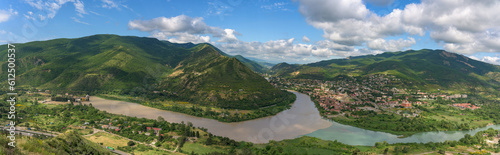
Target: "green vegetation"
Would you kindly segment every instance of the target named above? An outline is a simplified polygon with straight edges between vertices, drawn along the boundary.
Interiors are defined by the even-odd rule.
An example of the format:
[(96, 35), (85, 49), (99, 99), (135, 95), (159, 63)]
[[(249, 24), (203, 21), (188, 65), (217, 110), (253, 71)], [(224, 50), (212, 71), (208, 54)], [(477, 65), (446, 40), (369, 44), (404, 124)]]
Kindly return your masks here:
[[(424, 50), (419, 51), (391, 52), (375, 55), (371, 55), (329, 60), (303, 65), (293, 65), (282, 63), (274, 66), (271, 70), (275, 77), (271, 78), (271, 82), (285, 89), (293, 89), (306, 93), (314, 92), (314, 89), (321, 89), (312, 97), (322, 116), (329, 118), (337, 122), (371, 130), (380, 131), (407, 136), (418, 132), (435, 131), (468, 130), (492, 124), (499, 124), (500, 100), (500, 83), (499, 79), (500, 71), (500, 66), (490, 64), (474, 60), (462, 55), (451, 53), (441, 50)], [(426, 96), (439, 94), (465, 94), (469, 97), (463, 97), (447, 99), (437, 98), (430, 99)], [(475, 110), (452, 107), (456, 103), (469, 103), (481, 108)], [(342, 101), (337, 100), (329, 101), (329, 97), (334, 97), (340, 94), (347, 94)], [(400, 107), (402, 102), (413, 103), (411, 108)], [(388, 79), (385, 81), (376, 81), (379, 77)], [(318, 100), (322, 100), (323, 108)], [(353, 104), (352, 101), (362, 102)]]
[(101, 146), (95, 143), (93, 143), (85, 139), (74, 131), (68, 131), (64, 133), (55, 137), (42, 140), (43, 139), (24, 137), (18, 136), (17, 147), (13, 149), (12, 147), (6, 145), (9, 140), (4, 135), (0, 136), (0, 143), (2, 146), (0, 149), (0, 154), (11, 154), (15, 155), (30, 154), (39, 154), (48, 155), (52, 154), (63, 155), (72, 155), (79, 154), (83, 155), (90, 154), (94, 154), (111, 155), (112, 153), (108, 150)]
[[(213, 135), (202, 128), (194, 128), (191, 123), (170, 123), (160, 117), (156, 120), (123, 116), (100, 111), (88, 105), (61, 104), (49, 107), (39, 103), (34, 103), (33, 97), (28, 100), (23, 97), (19, 97), (19, 115), (25, 117), (17, 122), (18, 126), (25, 127), (29, 125), (39, 131), (49, 130), (63, 132), (63, 134), (53, 138), (41, 137), (18, 137), (18, 147), (14, 149), (7, 146), (8, 139), (4, 136), (0, 136), (0, 150), (2, 154), (82, 154), (105, 154), (110, 151), (105, 149), (105, 145), (121, 151), (137, 154), (170, 154), (177, 148), (176, 153), (185, 154), (285, 154), (352, 154), (376, 153), (380, 154), (385, 152), (393, 154), (409, 154), (431, 152), (481, 153), (482, 152), (497, 152), (499, 147), (485, 140), (493, 141), (499, 131), (490, 129), (480, 132), (473, 136), (467, 135), (459, 141), (449, 141), (441, 143), (433, 143), (419, 144), (415, 143), (397, 144), (377, 143), (375, 147), (357, 146), (350, 146), (334, 141), (329, 141), (305, 136), (289, 140), (277, 141), (271, 141), (265, 144), (254, 144), (246, 142), (237, 142), (228, 138)], [(75, 131), (80, 130), (74, 127), (82, 125), (89, 122), (86, 126), (100, 129), (104, 125), (116, 127), (120, 130), (102, 128), (105, 131), (82, 137)], [(148, 131), (146, 127), (161, 128), (157, 136), (152, 130)], [(48, 123), (57, 119), (55, 125)], [(128, 138), (139, 142), (131, 142)], [(143, 131), (142, 135), (137, 133)], [(103, 151), (98, 153), (94, 151)], [(5, 104), (2, 100), (0, 103)], [(69, 148), (69, 146), (77, 146)]]
[(218, 108), (215, 106), (205, 105), (207, 106), (192, 104), (187, 102), (183, 102), (167, 101), (164, 99), (147, 99), (138, 97), (134, 98), (130, 97), (106, 94), (107, 95), (100, 95), (100, 97), (115, 100), (119, 100), (137, 103), (148, 106), (160, 109), (172, 111), (179, 112), (195, 116), (200, 117), (215, 119), (224, 122), (235, 122), (249, 120), (274, 115), (282, 111), (290, 108), (292, 103), (296, 100), (295, 96), (286, 96), (280, 97), (281, 102), (280, 102), (273, 106), (264, 107), (254, 110), (244, 110), (240, 111), (236, 110), (231, 110)]
[(451, 53), (441, 50), (429, 50), (426, 49), (417, 51), (412, 50), (403, 52), (387, 52), (382, 54), (352, 57), (348, 59), (335, 59), (302, 65), (293, 65), (282, 63), (275, 66), (270, 71), (277, 76), (284, 78), (305, 79), (334, 80), (337, 75), (363, 76), (373, 74), (391, 74), (403, 80), (399, 85), (404, 88), (411, 88), (434, 91), (438, 89), (454, 91), (457, 93), (470, 93), (480, 95), (489, 95), (493, 94), (498, 96), (499, 92), (494, 91), (500, 89), (500, 80), (499, 78), (500, 66), (498, 66), (474, 60), (459, 54)]
[(389, 144), (386, 142), (377, 142), (374, 147), (369, 148), (362, 152), (381, 154), (409, 154), (428, 153), (445, 154), (443, 153), (462, 154), (482, 154), (495, 153), (500, 151), (500, 147), (493, 145), (490, 143), (486, 142), (487, 139), (491, 139), (496, 136), (499, 130), (495, 130), (490, 128), (490, 129), (476, 133), (475, 135), (466, 135), (458, 141), (447, 141), (439, 143), (435, 143), (431, 142), (423, 144), (424, 143), (405, 143)]
[[(230, 57), (210, 44), (177, 44), (152, 38), (110, 35), (94, 35), (75, 39), (58, 39), (25, 43), (16, 45), (19, 52), (16, 56), (16, 62), (18, 66), (16, 73), (16, 84), (18, 88), (33, 91), (37, 89), (48, 90), (52, 93), (68, 93), (77, 95), (92, 94), (115, 94), (152, 99), (159, 99), (189, 102), (194, 104), (218, 107), (229, 109), (256, 109), (269, 106), (290, 104), (291, 100), (282, 100), (290, 98), (294, 94), (279, 90), (270, 85), (266, 80), (243, 64), (237, 58), (243, 60), (253, 68), (257, 67), (254, 63), (240, 56)], [(0, 73), (0, 81), (6, 82), (7, 64), (6, 58), (0, 58), (0, 65), (3, 69)], [(7, 46), (3, 44), (0, 48), (0, 54), (6, 54)]]
[(478, 97), (471, 97), (468, 99), (457, 99), (457, 102), (470, 103), (471, 100), (476, 104), (484, 106), (482, 108), (474, 110), (457, 108), (450, 106), (452, 101), (437, 100), (425, 105), (414, 105), (414, 109), (406, 109), (402, 108), (405, 112), (411, 113), (417, 111), (421, 111), (417, 117), (405, 117), (391, 112), (377, 113), (373, 111), (366, 111), (364, 110), (352, 112), (351, 115), (356, 115), (356, 118), (348, 115), (346, 116), (332, 117), (331, 119), (337, 122), (371, 130), (380, 131), (407, 136), (420, 132), (433, 131), (444, 131), (465, 130), (469, 130), (485, 126), (489, 124), (496, 124), (500, 123), (500, 116), (497, 114), (500, 109), (499, 105), (500, 101), (496, 100), (490, 100)]

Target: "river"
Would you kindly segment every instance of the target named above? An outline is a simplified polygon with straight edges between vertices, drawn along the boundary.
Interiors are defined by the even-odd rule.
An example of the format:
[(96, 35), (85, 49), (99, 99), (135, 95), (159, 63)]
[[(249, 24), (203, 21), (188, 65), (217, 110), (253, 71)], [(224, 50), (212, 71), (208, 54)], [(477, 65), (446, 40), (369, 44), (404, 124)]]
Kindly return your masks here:
[(152, 119), (156, 119), (161, 115), (166, 121), (178, 123), (186, 122), (191, 122), (193, 126), (206, 128), (208, 132), (220, 136), (228, 137), (237, 141), (247, 141), (255, 143), (266, 143), (270, 140), (275, 140), (292, 139), (331, 126), (332, 122), (321, 118), (318, 111), (308, 96), (300, 93), (294, 92), (297, 98), (290, 109), (281, 112), (273, 116), (266, 117), (247, 121), (229, 123), (221, 122), (211, 119), (197, 117), (181, 113), (157, 109), (145, 106), (135, 103), (121, 101), (109, 100), (93, 96), (89, 99), (95, 108), (115, 114), (122, 114), (127, 116), (148, 118)]
[(351, 145), (368, 145), (373, 146), (376, 142), (387, 141), (388, 143), (415, 142), (442, 142), (446, 140), (457, 140), (461, 138), (466, 134), (473, 134), (488, 128), (500, 129), (500, 125), (495, 125), (468, 131), (454, 131), (426, 132), (420, 133), (404, 138), (400, 138), (396, 135), (387, 133), (367, 130), (351, 126), (345, 125), (332, 121), (326, 120), (320, 117), (319, 113), (314, 104), (307, 95), (297, 92), (293, 92), (297, 97), (291, 108), (272, 116), (246, 121), (229, 123), (221, 122), (211, 119), (197, 117), (180, 113), (157, 109), (145, 106), (135, 103), (103, 99), (98, 97), (91, 97), (91, 102), (94, 107), (101, 110), (116, 114), (122, 114), (127, 116), (154, 119), (161, 115), (166, 121), (179, 123), (183, 122), (191, 122), (194, 126), (206, 128), (210, 132), (215, 135), (227, 137), (239, 141), (246, 141), (256, 143), (265, 143), (271, 140), (276, 140), (291, 139), (305, 135), (319, 138), (327, 140), (336, 140), (343, 143)]

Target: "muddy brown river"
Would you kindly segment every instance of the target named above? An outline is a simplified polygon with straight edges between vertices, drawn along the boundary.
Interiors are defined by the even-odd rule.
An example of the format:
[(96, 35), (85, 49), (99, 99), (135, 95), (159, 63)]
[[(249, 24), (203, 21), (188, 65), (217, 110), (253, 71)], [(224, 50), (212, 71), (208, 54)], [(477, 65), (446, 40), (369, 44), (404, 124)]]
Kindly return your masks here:
[(229, 123), (221, 122), (211, 119), (197, 117), (181, 113), (157, 109), (135, 103), (105, 99), (97, 97), (91, 97), (91, 104), (98, 109), (115, 114), (122, 114), (127, 116), (153, 119), (157, 119), (161, 115), (166, 121), (178, 123), (185, 122), (191, 122), (194, 126), (206, 128), (210, 132), (215, 135), (228, 137), (237, 141), (246, 141), (256, 143), (265, 143), (271, 140), (275, 140), (292, 139), (322, 129), (332, 126), (332, 122), (321, 118), (318, 111), (308, 96), (304, 94), (293, 92), (297, 97), (291, 108), (281, 112), (276, 115), (247, 121)]
[(139, 117), (152, 119), (156, 119), (161, 116), (170, 122), (192, 122), (194, 126), (207, 128), (209, 132), (219, 136), (224, 136), (239, 141), (246, 141), (256, 143), (265, 143), (271, 140), (276, 140), (291, 139), (305, 135), (319, 138), (327, 140), (336, 140), (343, 143), (351, 145), (363, 145), (372, 146), (377, 142), (387, 141), (389, 143), (410, 143), (414, 142), (418, 143), (435, 142), (443, 142), (447, 140), (458, 140), (466, 134), (473, 135), (478, 132), (489, 128), (500, 129), (500, 125), (494, 125), (467, 131), (439, 131), (418, 133), (408, 137), (398, 139), (398, 135), (368, 130), (342, 124), (327, 120), (321, 118), (310, 97), (304, 94), (293, 92), (298, 97), (291, 108), (276, 115), (248, 121), (229, 123), (220, 122), (212, 119), (202, 118), (188, 115), (181, 113), (157, 109), (145, 106), (135, 103), (103, 99), (98, 97), (91, 97), (91, 102), (93, 106), (101, 110), (116, 114), (121, 114), (134, 117)]

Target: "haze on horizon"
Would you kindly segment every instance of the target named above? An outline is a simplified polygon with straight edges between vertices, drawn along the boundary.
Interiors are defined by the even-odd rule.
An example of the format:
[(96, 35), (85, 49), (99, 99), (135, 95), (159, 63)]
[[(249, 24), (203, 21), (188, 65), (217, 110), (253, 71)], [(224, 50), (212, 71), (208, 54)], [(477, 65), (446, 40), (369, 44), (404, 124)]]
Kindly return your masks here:
[(276, 1), (262, 0), (254, 1), (232, 0), (211, 0), (207, 1), (195, 0), (184, 1), (178, 0), (169, 0), (149, 2), (113, 0), (84, 1), (80, 0), (24, 0), (20, 1), (0, 1), (0, 44), (11, 42), (18, 43), (59, 38), (75, 38), (97, 34), (110, 34), (152, 37), (178, 43), (201, 43), (205, 42), (213, 44), (228, 54), (260, 59), (271, 62), (307, 63), (330, 59), (413, 49), (441, 49), (465, 55), (478, 60), (499, 65), (500, 59), (500, 1), (490, 0), (481, 1), (467, 0), (448, 1), (444, 0), (335, 0), (280, 0)]

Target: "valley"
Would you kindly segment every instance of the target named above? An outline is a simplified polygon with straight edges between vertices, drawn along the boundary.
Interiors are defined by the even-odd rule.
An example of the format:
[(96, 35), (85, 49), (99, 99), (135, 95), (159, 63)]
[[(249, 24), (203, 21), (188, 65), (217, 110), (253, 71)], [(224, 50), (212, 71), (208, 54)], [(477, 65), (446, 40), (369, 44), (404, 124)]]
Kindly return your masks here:
[[(218, 154), (281, 154), (313, 151), (319, 154), (342, 153), (364, 153), (369, 154), (389, 152), (399, 153), (452, 152), (470, 153), (475, 151), (497, 152), (499, 147), (491, 143), (499, 136), (492, 133), (499, 131), (499, 91), (498, 66), (483, 63), (444, 51), (434, 50), (409, 51), (329, 60), (304, 65), (280, 63), (270, 68), (241, 56), (231, 56), (209, 44), (179, 44), (148, 38), (107, 35), (95, 35), (76, 39), (60, 39), (22, 44), (16, 47), (28, 51), (20, 55), (18, 107), (21, 118), (16, 121), (17, 127), (46, 133), (57, 132), (78, 139), (77, 134), (87, 139), (89, 144), (80, 147), (95, 152), (95, 144), (134, 154)], [(48, 152), (60, 150), (41, 145), (46, 149), (39, 150), (23, 147), (31, 152)], [(36, 137), (47, 142), (62, 138)], [(34, 142), (22, 139), (21, 144), (26, 145)], [(6, 52), (5, 46), (0, 46), (0, 53)], [(62, 57), (50, 57), (63, 53)]]

